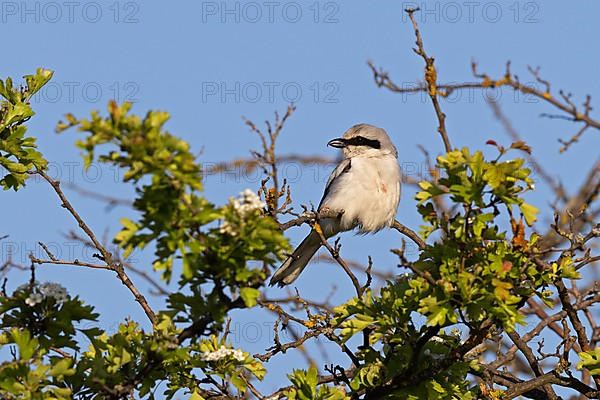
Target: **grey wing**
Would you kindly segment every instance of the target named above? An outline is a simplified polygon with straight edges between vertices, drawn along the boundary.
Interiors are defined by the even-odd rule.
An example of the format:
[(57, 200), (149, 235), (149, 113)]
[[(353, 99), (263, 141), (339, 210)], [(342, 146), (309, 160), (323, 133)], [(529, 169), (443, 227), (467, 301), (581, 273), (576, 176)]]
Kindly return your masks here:
[(345, 173), (349, 172), (351, 168), (351, 158), (348, 158), (341, 161), (332, 172), (328, 179), (322, 198), (319, 204), (318, 209), (320, 209), (323, 202), (327, 196), (332, 186), (338, 177)]

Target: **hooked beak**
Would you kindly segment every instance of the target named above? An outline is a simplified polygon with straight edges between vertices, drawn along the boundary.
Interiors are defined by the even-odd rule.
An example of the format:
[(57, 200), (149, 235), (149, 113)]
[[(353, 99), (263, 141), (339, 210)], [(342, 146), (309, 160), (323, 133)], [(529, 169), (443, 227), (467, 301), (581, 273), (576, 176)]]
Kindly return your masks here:
[(327, 145), (332, 147), (339, 148), (343, 148), (347, 146), (346, 141), (345, 139), (341, 138), (337, 138), (330, 141), (329, 141)]

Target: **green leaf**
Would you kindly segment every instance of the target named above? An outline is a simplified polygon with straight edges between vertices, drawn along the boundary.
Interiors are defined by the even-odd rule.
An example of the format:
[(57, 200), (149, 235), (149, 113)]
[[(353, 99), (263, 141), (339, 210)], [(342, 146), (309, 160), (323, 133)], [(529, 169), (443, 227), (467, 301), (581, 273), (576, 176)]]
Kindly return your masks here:
[(577, 365), (577, 369), (581, 369), (585, 368), (588, 369), (591, 375), (600, 375), (600, 348), (598, 347), (593, 350), (586, 352), (580, 352), (579, 356), (581, 360)]
[(24, 78), (27, 84), (27, 98), (29, 98), (37, 92), (51, 79), (53, 75), (53, 71), (47, 70), (43, 68), (37, 68), (35, 75), (25, 75)]
[(521, 212), (522, 213), (528, 226), (531, 226), (537, 219), (537, 215), (540, 211), (535, 207), (531, 205), (524, 202), (519, 205)]
[(250, 308), (254, 307), (257, 303), (257, 299), (258, 299), (260, 295), (260, 291), (258, 289), (247, 287), (245, 287), (240, 289), (240, 295), (244, 302), (247, 307)]
[(234, 375), (230, 377), (230, 381), (241, 393), (245, 393), (246, 389), (247, 386), (245, 382), (240, 376)]
[(75, 370), (71, 368), (72, 360), (68, 358), (63, 358), (53, 365), (53, 366), (49, 372), (49, 376), (57, 377), (62, 380), (62, 377), (66, 376), (70, 376), (75, 374)]
[(341, 336), (344, 341), (346, 341), (353, 336), (363, 330), (367, 327), (375, 322), (374, 318), (370, 316), (362, 314), (356, 314), (355, 318), (344, 321), (340, 324), (341, 332)]
[(266, 369), (263, 364), (259, 361), (258, 360), (254, 360), (250, 362), (243, 365), (249, 371), (258, 379), (262, 381), (266, 375)]
[(205, 400), (205, 398), (200, 395), (198, 391), (195, 390), (191, 395), (189, 398), (189, 400)]
[(19, 330), (15, 328), (12, 331), (12, 337), (19, 350), (20, 359), (26, 360), (31, 358), (35, 352), (38, 346), (38, 343), (36, 339), (31, 337), (31, 335), (28, 330)]

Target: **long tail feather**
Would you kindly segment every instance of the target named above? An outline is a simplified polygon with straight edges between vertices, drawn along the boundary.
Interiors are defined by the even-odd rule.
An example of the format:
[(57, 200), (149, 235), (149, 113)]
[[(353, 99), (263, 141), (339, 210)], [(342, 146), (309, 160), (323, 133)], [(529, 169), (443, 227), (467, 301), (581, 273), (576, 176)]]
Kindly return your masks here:
[(297, 278), (307, 265), (312, 257), (322, 245), (319, 235), (313, 230), (302, 242), (286, 260), (274, 274), (268, 284), (272, 286), (276, 284), (280, 287), (291, 284)]

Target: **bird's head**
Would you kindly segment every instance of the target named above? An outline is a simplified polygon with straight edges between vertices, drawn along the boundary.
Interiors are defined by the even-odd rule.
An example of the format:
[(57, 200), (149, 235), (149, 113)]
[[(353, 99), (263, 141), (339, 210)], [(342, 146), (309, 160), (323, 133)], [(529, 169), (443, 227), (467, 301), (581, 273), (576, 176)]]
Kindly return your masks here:
[(397, 158), (397, 151), (394, 145), (384, 129), (368, 124), (358, 124), (353, 126), (344, 133), (343, 137), (334, 139), (328, 142), (329, 146), (343, 149), (345, 158), (359, 156), (374, 157), (386, 155), (392, 155)]

